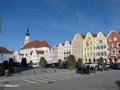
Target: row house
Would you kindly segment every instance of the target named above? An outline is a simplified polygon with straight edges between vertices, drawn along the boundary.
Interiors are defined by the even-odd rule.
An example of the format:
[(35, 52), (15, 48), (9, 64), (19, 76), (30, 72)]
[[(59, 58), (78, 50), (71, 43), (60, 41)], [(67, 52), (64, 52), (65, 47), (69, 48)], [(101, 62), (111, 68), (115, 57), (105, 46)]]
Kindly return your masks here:
[(107, 43), (107, 41), (106, 43), (107, 37), (103, 34), (105, 33), (99, 32), (97, 35), (95, 42), (95, 49), (96, 47), (95, 54), (96, 54), (95, 57), (96, 60), (100, 58), (101, 56), (105, 61), (103, 62), (106, 62), (107, 56), (107, 46), (106, 48)]
[(95, 62), (95, 39), (97, 36), (97, 34), (95, 34), (88, 32), (84, 40), (83, 41), (83, 46), (84, 52), (83, 50), (84, 55), (84, 59), (83, 63), (88, 62)]
[(120, 62), (120, 33), (115, 31), (116, 30), (113, 30), (108, 34), (107, 39), (107, 59), (111, 62)]
[(58, 48), (58, 61), (59, 59), (64, 60), (64, 43), (59, 43)]
[(59, 45), (54, 45), (54, 61), (57, 62), (58, 62), (59, 59), (63, 60), (61, 61), (63, 62), (67, 61), (69, 56), (72, 52), (72, 48), (71, 41), (67, 41), (64, 43), (59, 43)]
[(58, 62), (58, 45), (54, 45), (53, 53), (54, 61), (57, 62)]
[(78, 58), (84, 59), (82, 58), (84, 58), (83, 55), (83, 40), (84, 40), (86, 35), (81, 34), (77, 33), (77, 35), (76, 33), (72, 41), (72, 42), (71, 46), (72, 44), (72, 55), (74, 55), (76, 60), (78, 60)]
[(70, 56), (72, 52), (72, 48), (71, 41), (66, 41), (64, 45), (64, 61), (67, 61), (69, 56)]

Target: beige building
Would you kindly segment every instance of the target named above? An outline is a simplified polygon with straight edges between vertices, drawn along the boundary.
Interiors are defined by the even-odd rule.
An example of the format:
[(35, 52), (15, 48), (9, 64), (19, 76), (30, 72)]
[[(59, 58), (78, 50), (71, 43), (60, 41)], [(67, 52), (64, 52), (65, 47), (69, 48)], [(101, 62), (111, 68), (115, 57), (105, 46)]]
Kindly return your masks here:
[(72, 55), (74, 55), (77, 62), (78, 58), (84, 59), (83, 58), (83, 40), (85, 39), (85, 35), (83, 35), (78, 33), (76, 34), (75, 35), (72, 41)]

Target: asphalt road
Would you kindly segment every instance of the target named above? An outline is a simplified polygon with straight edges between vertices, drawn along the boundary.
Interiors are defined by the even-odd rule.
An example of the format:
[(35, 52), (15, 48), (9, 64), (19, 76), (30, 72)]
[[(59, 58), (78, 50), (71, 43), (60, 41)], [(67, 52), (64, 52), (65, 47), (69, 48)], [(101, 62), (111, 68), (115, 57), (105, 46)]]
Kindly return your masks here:
[[(37, 73), (36, 75), (26, 75), (28, 74), (26, 73), (19, 75), (15, 74), (17, 75), (6, 77), (0, 77), (0, 81), (1, 85), (0, 90), (33, 90), (120, 90), (120, 70), (114, 70), (99, 72), (101, 71), (94, 73), (89, 74), (91, 75), (77, 74), (76, 75), (75, 70), (72, 70), (72, 71), (65, 69), (59, 70), (58, 69), (56, 73), (54, 73), (53, 69), (47, 69), (48, 72)], [(29, 69), (29, 74), (30, 74), (31, 69), (30, 71)], [(26, 72), (28, 72), (27, 70)]]

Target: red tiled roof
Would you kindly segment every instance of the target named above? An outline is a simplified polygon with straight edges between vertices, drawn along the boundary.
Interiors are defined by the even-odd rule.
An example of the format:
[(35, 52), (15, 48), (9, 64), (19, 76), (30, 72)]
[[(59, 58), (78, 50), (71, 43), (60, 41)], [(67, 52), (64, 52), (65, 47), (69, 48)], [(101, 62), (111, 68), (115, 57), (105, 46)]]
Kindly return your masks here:
[(95, 34), (91, 33), (93, 37), (97, 37), (97, 34)]
[(38, 40), (34, 40), (36, 41), (29, 42), (20, 49), (23, 49), (35, 47), (37, 48), (38, 47), (50, 47), (48, 43), (45, 41), (41, 41), (41, 42)]
[(1, 47), (0, 45), (0, 53), (9, 53), (11, 52), (4, 47)]

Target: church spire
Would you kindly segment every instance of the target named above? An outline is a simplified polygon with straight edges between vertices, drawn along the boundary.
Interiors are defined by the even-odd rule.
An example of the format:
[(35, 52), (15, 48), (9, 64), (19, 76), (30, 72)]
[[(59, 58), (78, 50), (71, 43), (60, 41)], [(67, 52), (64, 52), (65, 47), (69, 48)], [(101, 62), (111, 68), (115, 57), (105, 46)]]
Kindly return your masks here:
[(27, 28), (26, 36), (29, 36), (30, 35), (29, 30), (29, 28)]

